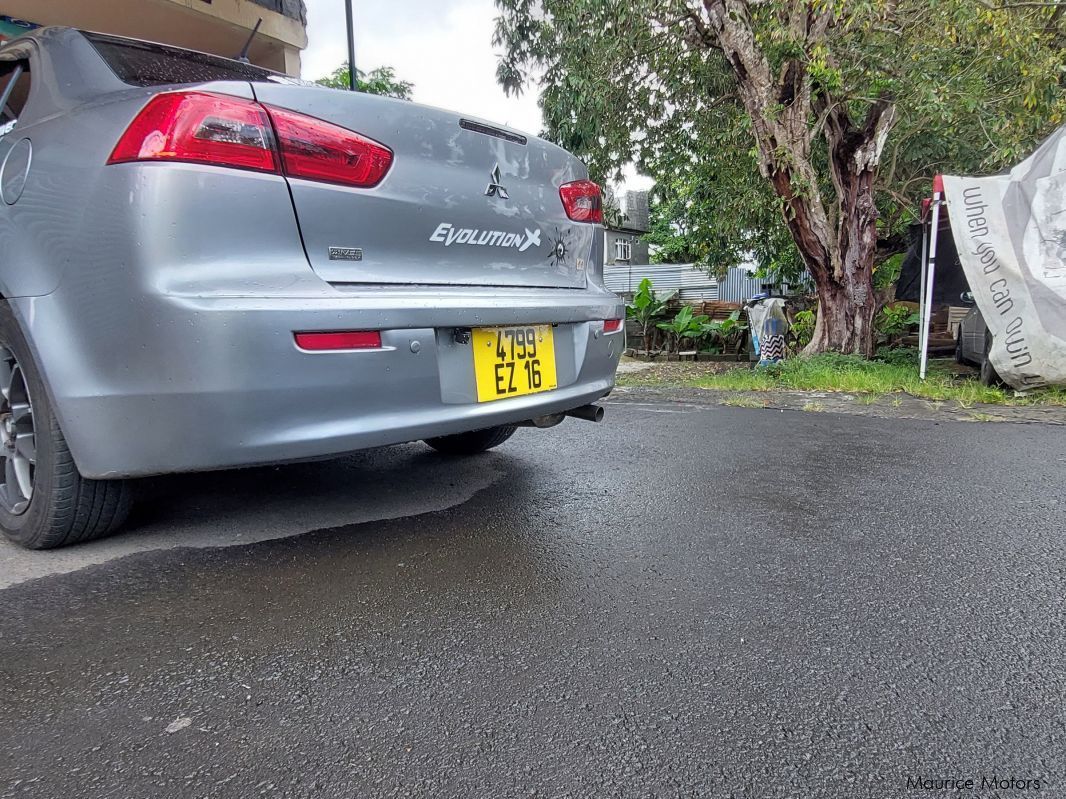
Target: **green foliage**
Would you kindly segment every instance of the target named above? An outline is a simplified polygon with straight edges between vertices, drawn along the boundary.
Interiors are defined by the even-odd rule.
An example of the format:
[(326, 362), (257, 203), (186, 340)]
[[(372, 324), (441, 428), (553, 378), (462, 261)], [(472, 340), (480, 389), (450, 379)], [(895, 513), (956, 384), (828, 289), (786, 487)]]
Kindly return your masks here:
[[(738, 100), (736, 79), (708, 29), (704, 3), (687, 0), (496, 0), (499, 11), (495, 41), (505, 48), (496, 76), (508, 91), (521, 91), (537, 73), (548, 137), (585, 158), (595, 178), (619, 177), (621, 165), (632, 160), (656, 181), (651, 242), (662, 248), (658, 256), (663, 261), (701, 263), (719, 272), (753, 258), (766, 274), (790, 275), (804, 266), (783, 221), (782, 206), (761, 169), (751, 118)], [(830, 13), (833, 20), (819, 40), (797, 40), (791, 3), (750, 1), (744, 4), (758, 47), (776, 77), (792, 67), (801, 71), (797, 91), (846, 111), (858, 131), (875, 103), (891, 103), (898, 117), (885, 142), (875, 189), (883, 248), (888, 253), (902, 249), (905, 229), (935, 173), (994, 173), (1020, 159), (1066, 118), (1066, 92), (1062, 92), (1066, 14), (1059, 2), (1006, 3), (962, 0), (809, 0), (806, 17)], [(813, 109), (803, 124), (817, 181), (791, 187), (799, 194), (822, 197), (831, 215), (838, 206), (824, 135), (828, 116)], [(767, 114), (787, 114), (793, 100), (786, 96)]]
[(875, 290), (880, 291), (886, 290), (896, 283), (901, 273), (902, 265), (905, 258), (905, 253), (898, 253), (886, 259), (876, 266), (873, 275), (873, 281)]
[[(984, 387), (975, 379), (958, 379), (943, 367), (933, 363), (925, 381), (919, 378), (917, 363), (891, 363), (835, 353), (824, 353), (817, 355), (793, 358), (756, 370), (741, 368), (700, 378), (697, 383), (701, 387), (738, 391), (802, 390), (882, 395), (901, 391), (918, 397), (936, 400), (954, 400), (964, 404), (976, 403), (1014, 404), (1012, 393), (999, 388)], [(1031, 401), (1058, 404), (1066, 403), (1066, 393), (1049, 392)]]
[(792, 337), (794, 350), (801, 350), (809, 344), (813, 336), (816, 320), (816, 313), (807, 309), (796, 313), (792, 320), (790, 328), (790, 333)]
[(672, 320), (657, 323), (657, 327), (668, 334), (670, 343), (675, 351), (681, 351), (685, 342), (691, 342), (694, 347), (703, 352), (717, 353), (730, 348), (737, 349), (747, 329), (747, 323), (741, 319), (741, 312), (737, 310), (724, 320), (712, 320), (708, 315), (695, 313), (692, 307), (686, 305), (681, 308)]
[[(861, 404), (871, 404), (885, 394), (904, 392), (917, 397), (939, 401), (954, 401), (965, 407), (978, 403), (1017, 406), (1043, 406), (1066, 407), (1066, 387), (1052, 387), (1020, 395), (1007, 388), (982, 386), (975, 378), (958, 376), (942, 362), (930, 361), (927, 380), (919, 379), (916, 350), (894, 350), (888, 361), (872, 360), (832, 353), (794, 358), (760, 369), (740, 367), (712, 374), (699, 370), (672, 370), (663, 374), (658, 367), (643, 372), (619, 375), (619, 384), (633, 386), (693, 386), (724, 391), (763, 392), (794, 390), (825, 392), (843, 392), (856, 395)], [(724, 404), (763, 408), (768, 402), (742, 396), (725, 398)], [(902, 357), (905, 352), (913, 353), (909, 360)], [(669, 364), (674, 368), (688, 364)]]
[(919, 365), (920, 353), (918, 349), (910, 347), (879, 347), (875, 355), (876, 360), (898, 366), (912, 366), (916, 367)]
[(693, 215), (688, 212), (687, 187), (677, 186), (674, 192), (667, 183), (655, 186), (649, 197), (650, 229), (644, 238), (654, 249), (651, 258), (654, 263), (683, 264), (695, 264), (710, 267), (711, 253), (699, 230), (692, 229)]
[(728, 318), (724, 320), (708, 321), (702, 325), (700, 340), (706, 342), (705, 347), (707, 351), (721, 352), (729, 349), (738, 350), (748, 329), (748, 323), (741, 319), (741, 312), (739, 309), (732, 312)]
[(903, 305), (884, 307), (875, 319), (875, 327), (878, 333), (887, 339), (890, 346), (908, 333), (920, 323), (920, 314)]
[(652, 336), (658, 319), (662, 318), (670, 301), (676, 296), (677, 292), (673, 291), (661, 298), (654, 289), (652, 282), (649, 278), (644, 278), (640, 283), (631, 303), (626, 306), (627, 318), (632, 319), (641, 327), (646, 355), (650, 355), (652, 343)]
[(691, 306), (685, 304), (671, 321), (658, 323), (657, 327), (670, 335), (676, 351), (680, 351), (682, 343), (686, 340), (699, 341), (705, 334), (705, 327), (709, 322), (709, 317), (705, 315), (695, 315)]
[[(413, 83), (397, 79), (393, 67), (379, 67), (367, 73), (357, 68), (356, 72), (357, 86), (359, 90), (366, 93), (406, 100), (410, 100), (413, 87)], [(314, 82), (320, 85), (343, 90), (349, 89), (350, 72), (347, 61), (328, 76)]]

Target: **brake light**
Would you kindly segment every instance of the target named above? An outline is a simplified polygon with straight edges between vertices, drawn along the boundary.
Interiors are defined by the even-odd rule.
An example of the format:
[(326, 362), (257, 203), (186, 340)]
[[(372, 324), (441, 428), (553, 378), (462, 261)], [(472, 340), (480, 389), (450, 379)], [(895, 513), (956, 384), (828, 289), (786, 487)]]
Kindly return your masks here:
[(393, 154), (387, 147), (337, 125), (280, 108), (267, 107), (278, 137), (284, 173), (289, 176), (367, 188), (378, 184), (390, 168)]
[(287, 176), (364, 188), (376, 186), (390, 169), (393, 152), (383, 145), (337, 125), (285, 109), (267, 107), (248, 99), (202, 92), (169, 92), (154, 96), (138, 114), (119, 140), (108, 160), (109, 164), (137, 161), (183, 161), (277, 173)]
[(595, 183), (588, 180), (580, 180), (561, 185), (559, 190), (560, 196), (567, 215), (571, 220), (599, 224), (603, 222), (601, 188)]
[(255, 102), (239, 98), (198, 92), (160, 94), (153, 97), (137, 116), (121, 137), (108, 160), (110, 164), (134, 161), (169, 160), (214, 164), (276, 173), (278, 166), (271, 124), (265, 110)]
[(622, 319), (612, 319), (604, 321), (603, 329), (605, 333), (610, 333), (615, 332), (621, 329), (622, 323)]
[(311, 351), (346, 350), (379, 349), (383, 346), (380, 331), (335, 331), (333, 332), (298, 332), (294, 333), (295, 342), (300, 349)]

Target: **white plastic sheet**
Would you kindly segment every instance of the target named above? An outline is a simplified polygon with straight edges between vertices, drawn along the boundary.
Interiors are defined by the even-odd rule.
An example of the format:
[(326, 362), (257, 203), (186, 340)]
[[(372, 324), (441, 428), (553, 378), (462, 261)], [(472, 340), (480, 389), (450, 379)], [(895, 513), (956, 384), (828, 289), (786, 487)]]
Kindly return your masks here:
[(978, 307), (993, 336), (989, 360), (1003, 379), (1018, 390), (1053, 384), (1066, 384), (1066, 127), (1047, 140), (1033, 155), (1006, 174), (982, 178), (944, 176), (949, 218), (959, 257)]

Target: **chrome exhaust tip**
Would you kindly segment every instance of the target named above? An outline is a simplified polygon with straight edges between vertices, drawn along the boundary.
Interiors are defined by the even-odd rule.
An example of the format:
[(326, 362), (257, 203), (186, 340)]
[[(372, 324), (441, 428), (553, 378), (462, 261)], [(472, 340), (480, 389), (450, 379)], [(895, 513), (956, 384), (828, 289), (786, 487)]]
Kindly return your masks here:
[(565, 416), (581, 419), (588, 421), (597, 423), (602, 421), (604, 417), (605, 411), (603, 407), (594, 404), (587, 405), (572, 409), (565, 412)]

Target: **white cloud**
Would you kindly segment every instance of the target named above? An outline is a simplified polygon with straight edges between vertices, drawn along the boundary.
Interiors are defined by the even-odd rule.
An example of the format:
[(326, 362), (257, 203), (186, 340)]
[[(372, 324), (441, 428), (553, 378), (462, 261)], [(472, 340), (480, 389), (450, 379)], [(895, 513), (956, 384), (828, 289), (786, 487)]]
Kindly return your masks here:
[[(534, 134), (543, 128), (535, 91), (527, 91), (517, 98), (507, 97), (495, 80), (496, 52), (491, 43), (496, 11), (493, 0), (357, 0), (353, 3), (357, 67), (365, 71), (380, 66), (392, 66), (400, 78), (414, 83), (413, 99), (418, 102), (459, 111)], [(343, 0), (307, 0), (309, 44), (302, 57), (302, 77), (314, 80), (329, 73), (346, 60), (345, 14)]]

